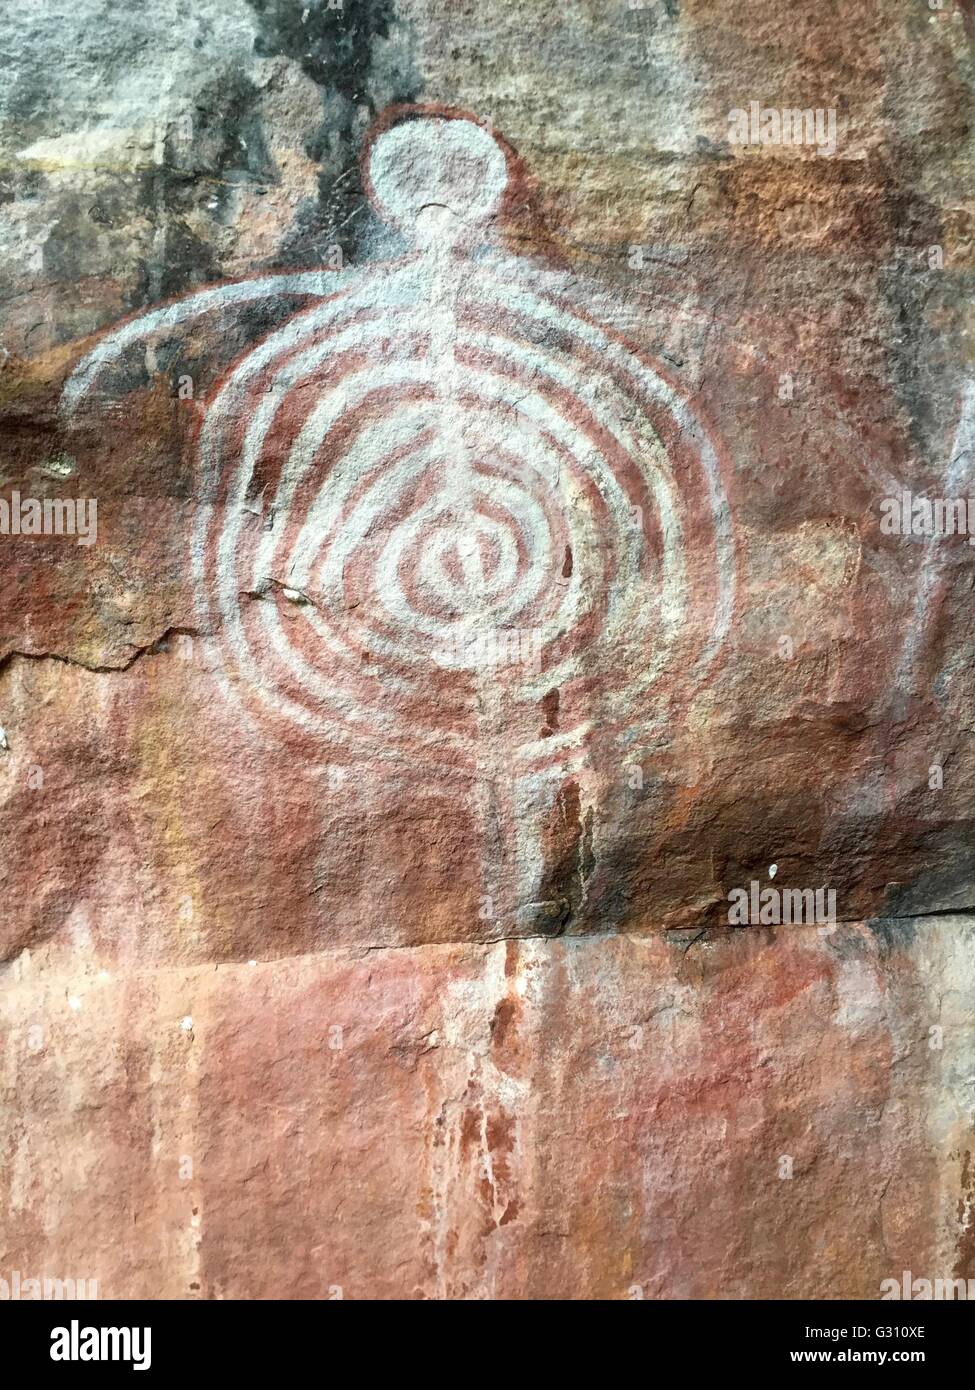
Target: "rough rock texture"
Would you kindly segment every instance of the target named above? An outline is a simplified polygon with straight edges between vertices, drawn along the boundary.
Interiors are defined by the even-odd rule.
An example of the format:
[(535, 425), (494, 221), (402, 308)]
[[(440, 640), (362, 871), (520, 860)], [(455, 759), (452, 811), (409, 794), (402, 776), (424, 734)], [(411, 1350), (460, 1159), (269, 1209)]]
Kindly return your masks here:
[[(0, 1037), (0, 1276), (95, 1278), (102, 1297), (875, 1297), (886, 1277), (975, 1278), (975, 870), (972, 830), (973, 549), (962, 537), (888, 534), (884, 498), (973, 496), (971, 5), (680, 3), (427, 4), (426, 0), (161, 0), (150, 7), (51, 0), (12, 13), (0, 38), (0, 499), (97, 499), (97, 536), (0, 534)], [(836, 923), (730, 925), (729, 894), (752, 885), (834, 892)], [(834, 113), (835, 147), (732, 141), (729, 113), (755, 104)]]

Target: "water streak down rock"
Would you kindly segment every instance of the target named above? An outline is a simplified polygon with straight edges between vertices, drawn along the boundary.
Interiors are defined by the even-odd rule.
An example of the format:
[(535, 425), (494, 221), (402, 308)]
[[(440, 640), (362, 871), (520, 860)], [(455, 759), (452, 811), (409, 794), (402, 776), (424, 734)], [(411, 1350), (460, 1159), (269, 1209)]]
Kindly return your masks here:
[(975, 365), (971, 364), (971, 205), (963, 197), (971, 59), (962, 12), (850, 3), (839, 19), (774, 4), (724, 21), (710, 6), (492, 6), (471, 15), (409, 0), (330, 8), (223, 0), (110, 16), (93, 0), (59, 26), (14, 18), (0, 112), (3, 274), (0, 398), (0, 823), (4, 842), (0, 998), (6, 1102), (0, 1127), (0, 1274), (96, 1280), (102, 1298), (875, 1298), (887, 1277), (975, 1278), (975, 1037), (971, 547), (959, 501), (975, 494)]

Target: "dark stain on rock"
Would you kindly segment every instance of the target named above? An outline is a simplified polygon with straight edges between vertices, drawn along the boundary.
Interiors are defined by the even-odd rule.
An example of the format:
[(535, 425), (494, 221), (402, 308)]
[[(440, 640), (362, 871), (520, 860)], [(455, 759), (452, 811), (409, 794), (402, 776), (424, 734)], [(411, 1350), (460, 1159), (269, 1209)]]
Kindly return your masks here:
[(573, 555), (571, 546), (567, 544), (564, 550), (564, 558), (562, 570), (562, 578), (570, 578), (573, 572)]
[[(221, 278), (222, 270), (215, 244), (192, 231), (190, 221), (199, 212), (201, 197), (217, 222), (231, 206), (241, 184), (268, 184), (279, 177), (267, 150), (260, 107), (261, 92), (245, 75), (224, 73), (200, 93), (190, 114), (192, 134), (183, 133), (177, 121), (165, 133), (162, 160), (140, 171), (139, 200), (157, 227), (150, 255), (142, 265), (132, 308), (151, 304)], [(83, 251), (88, 238), (70, 236), (66, 226), (54, 244), (61, 249), (61, 261)], [(62, 276), (69, 270), (66, 262), (56, 267)]]
[(535, 927), (541, 933), (551, 936), (561, 935), (577, 913), (584, 899), (586, 884), (595, 867), (593, 848), (593, 816), (591, 808), (582, 817), (580, 792), (578, 782), (570, 781), (561, 790), (553, 807), (543, 839), (543, 854), (548, 867), (541, 884)]
[(247, 0), (261, 24), (255, 48), (262, 57), (285, 56), (300, 64), (302, 71), (322, 90), (323, 121), (307, 146), (308, 157), (321, 162), (318, 203), (298, 209), (298, 220), (280, 259), (283, 265), (308, 264), (314, 253), (337, 240), (349, 257), (356, 258), (369, 218), (357, 167), (362, 138), (380, 107), (415, 101), (419, 88), (409, 62), (397, 56), (393, 45), (386, 46), (382, 57), (383, 69), (377, 72), (376, 56), (377, 40), (388, 40), (396, 14), (392, 0), (357, 0), (337, 9), (299, 5), (290, 0)]
[(883, 954), (878, 949), (878, 943), (873, 939), (865, 927), (850, 925), (838, 925), (835, 930), (824, 938), (825, 945), (835, 955), (843, 960), (853, 960), (869, 958), (875, 954)]
[(966, 1150), (963, 1158), (959, 1186), (959, 1196), (957, 1212), (958, 1222), (961, 1232), (959, 1239), (954, 1277), (969, 1280), (975, 1278), (975, 1169), (972, 1164), (972, 1151)]
[(517, 1218), (520, 1208), (517, 1200), (510, 1200), (498, 1222), (498, 1226), (504, 1226)]
[(498, 1002), (490, 1027), (490, 1031), (493, 1045), (503, 1048), (510, 1031), (516, 1020), (517, 1010), (516, 1002), (508, 996)]
[(916, 931), (915, 922), (911, 919), (902, 917), (898, 918), (878, 919), (870, 920), (867, 925), (877, 939), (881, 958), (885, 960), (896, 951), (909, 949), (915, 939)]
[(486, 1128), (487, 1146), (491, 1156), (495, 1185), (503, 1185), (511, 1181), (512, 1177), (510, 1160), (514, 1149), (515, 1131), (515, 1123), (513, 1117), (503, 1110), (492, 1114), (487, 1118)]
[(477, 1149), (480, 1143), (481, 1117), (479, 1109), (473, 1104), (467, 1107), (463, 1113), (460, 1130), (460, 1143), (461, 1153), (466, 1154)]
[(543, 900), (538, 906), (534, 925), (537, 932), (545, 936), (556, 937), (563, 933), (571, 917), (571, 907), (566, 897), (549, 900)]
[(545, 722), (540, 731), (540, 737), (549, 737), (559, 728), (559, 720), (560, 698), (558, 688), (553, 688), (542, 699), (542, 709)]

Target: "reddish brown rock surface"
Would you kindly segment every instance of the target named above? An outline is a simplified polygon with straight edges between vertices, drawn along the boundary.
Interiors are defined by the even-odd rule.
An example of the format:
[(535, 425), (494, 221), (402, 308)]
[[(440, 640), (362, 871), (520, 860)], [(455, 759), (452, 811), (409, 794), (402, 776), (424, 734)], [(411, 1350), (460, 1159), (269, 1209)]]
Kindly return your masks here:
[[(0, 534), (0, 1018), (0, 1274), (96, 1279), (101, 1297), (875, 1298), (885, 1277), (974, 1278), (972, 551), (963, 538), (889, 535), (881, 525), (885, 497), (974, 495), (975, 396), (971, 393), (970, 18), (964, 7), (846, 5), (840, 17), (783, 6), (739, 6), (734, 23), (708, 5), (432, 7), (410, 0), (345, 12), (209, 0), (175, 44), (176, 4), (110, 21), (91, 0), (56, 34), (18, 18), (9, 41), (19, 76), (1, 110), (4, 275), (0, 498), (97, 498), (97, 539)], [(729, 112), (752, 104), (834, 110), (836, 151), (730, 143)], [(729, 925), (729, 893), (752, 885), (834, 892), (838, 925)], [(458, 613), (522, 643), (508, 664), (458, 647)], [(234, 280), (197, 314), (135, 322)], [(331, 398), (304, 480), (290, 473)], [(72, 25), (117, 28), (113, 45), (82, 43)]]
[[(973, 1005), (970, 987), (939, 1001), (937, 980), (972, 970), (972, 938), (959, 918), (919, 921), (914, 932), (850, 927), (728, 934), (705, 942), (624, 937), (299, 955), (275, 962), (96, 974), (81, 967), (23, 964), (4, 990), (12, 1073), (22, 1125), (6, 1149), (12, 1267), (97, 1275), (103, 1295), (238, 1297), (540, 1297), (874, 1298), (890, 1271), (963, 1268), (958, 1207), (968, 1134), (967, 1080), (954, 1069)], [(932, 1048), (929, 1019), (940, 1018), (945, 1047)]]

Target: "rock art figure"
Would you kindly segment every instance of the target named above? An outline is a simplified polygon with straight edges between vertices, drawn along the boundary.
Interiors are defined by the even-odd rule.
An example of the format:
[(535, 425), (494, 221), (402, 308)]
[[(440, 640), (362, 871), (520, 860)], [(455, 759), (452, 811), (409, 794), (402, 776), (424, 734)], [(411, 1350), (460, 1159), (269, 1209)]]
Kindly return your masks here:
[(561, 292), (565, 277), (500, 250), (494, 233), (514, 183), (514, 157), (488, 127), (460, 113), (409, 107), (381, 119), (363, 154), (365, 183), (372, 205), (406, 250), (361, 268), (281, 274), (213, 287), (141, 316), (108, 334), (74, 371), (63, 394), (69, 414), (125, 351), (211, 312), (276, 296), (308, 296), (309, 302), (233, 365), (206, 400), (197, 441), (201, 510), (192, 546), (200, 623), (219, 634), (222, 688), (259, 737), (278, 736), (303, 756), (389, 760), (418, 774), (476, 783), (492, 802), (495, 825), (523, 821), (519, 805), (554, 805), (567, 780), (585, 775), (595, 742), (614, 747), (618, 767), (627, 746), (664, 728), (708, 677), (728, 637), (735, 599), (734, 543), (720, 447), (671, 374), (644, 358)]

